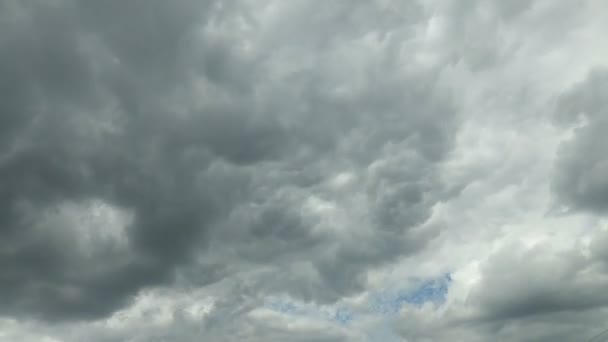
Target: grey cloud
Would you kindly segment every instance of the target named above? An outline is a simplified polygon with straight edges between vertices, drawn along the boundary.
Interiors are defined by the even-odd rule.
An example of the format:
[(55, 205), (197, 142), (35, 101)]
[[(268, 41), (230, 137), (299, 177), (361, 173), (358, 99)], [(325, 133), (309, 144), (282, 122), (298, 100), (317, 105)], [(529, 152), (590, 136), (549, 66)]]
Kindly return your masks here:
[[(541, 1), (287, 1), (111, 0), (92, 2), (73, 0), (37, 1), (0, 0), (0, 331), (0, 340), (42, 340), (43, 334), (65, 341), (242, 341), (353, 341), (371, 339), (334, 323), (264, 309), (265, 298), (282, 296), (317, 309), (362, 299), (383, 270), (398, 262), (443, 270), (456, 247), (477, 231), (459, 226), (463, 222), (486, 228), (467, 249), (502, 238), (508, 228), (489, 231), (544, 198), (544, 192), (506, 210), (468, 203), (498, 189), (497, 207), (532, 189), (542, 192), (545, 184), (529, 186), (543, 177), (545, 166), (531, 168), (537, 175), (525, 177), (534, 152), (518, 159), (516, 148), (481, 146), (471, 154), (481, 160), (470, 164), (466, 151), (449, 162), (464, 119), (485, 121), (472, 127), (499, 129), (521, 113), (536, 112), (553, 88), (539, 84), (553, 67), (532, 70), (526, 58), (539, 55), (530, 65), (563, 63), (559, 42), (573, 32), (588, 38), (586, 30), (576, 31), (590, 7)], [(455, 275), (451, 285), (468, 292), (467, 300), (448, 294), (448, 303), (432, 312), (423, 306), (391, 322), (407, 341), (573, 341), (599, 334), (608, 317), (606, 289), (608, 279), (607, 234), (592, 235), (589, 250), (578, 241), (561, 252), (549, 244), (531, 248), (515, 244), (484, 255), (468, 250), (453, 263), (459, 267), (478, 257), (480, 278), (472, 285)], [(557, 129), (579, 126), (559, 150), (552, 186), (558, 201), (569, 208), (601, 216), (608, 210), (608, 188), (606, 71), (596, 71), (558, 98)], [(187, 312), (186, 307), (209, 300), (214, 303), (204, 314)], [(494, 140), (468, 132), (463, 147)], [(501, 191), (520, 175), (525, 178), (513, 193)], [(458, 191), (470, 182), (479, 184), (462, 200)], [(544, 118), (522, 122), (530, 133)], [(433, 214), (455, 213), (454, 223)], [(508, 152), (506, 160), (491, 155), (495, 151)], [(453, 209), (444, 203), (460, 199)], [(178, 291), (199, 295), (179, 297)]]
[(555, 191), (564, 204), (572, 208), (604, 213), (608, 210), (608, 154), (605, 147), (608, 143), (605, 137), (605, 132), (608, 127), (608, 103), (604, 97), (608, 86), (608, 74), (600, 69), (590, 73), (586, 80), (578, 84), (560, 97), (558, 104), (557, 119), (568, 126), (583, 125), (575, 129), (573, 138), (569, 141), (563, 143), (556, 164), (555, 178), (553, 182)]
[[(458, 110), (438, 84), (437, 69), (426, 73), (394, 72), (402, 67), (397, 60), (384, 57), (398, 50), (398, 41), (371, 40), (379, 51), (365, 50), (365, 40), (357, 30), (351, 32), (348, 20), (336, 33), (345, 36), (332, 42), (323, 50), (308, 48), (309, 40), (297, 41), (302, 44), (288, 44), (283, 37), (270, 35), (276, 42), (262, 41), (276, 49), (262, 64), (265, 68), (274, 62), (274, 68), (268, 68), (269, 74), (258, 83), (257, 91), (268, 96), (264, 107), (277, 114), (293, 144), (292, 153), (264, 165), (257, 165), (251, 202), (238, 206), (214, 236), (219, 242), (201, 257), (219, 260), (234, 265), (262, 266), (272, 271), (261, 273), (260, 291), (285, 292), (308, 301), (331, 302), (365, 288), (365, 274), (370, 268), (391, 262), (403, 255), (410, 255), (421, 249), (435, 234), (434, 227), (414, 230), (430, 217), (434, 205), (448, 196), (437, 174), (440, 163), (450, 150), (458, 125)], [(346, 223), (328, 223), (320, 221), (317, 214), (303, 211), (312, 196), (326, 202), (338, 212), (354, 218)], [(323, 39), (343, 15), (355, 21), (360, 9), (339, 10), (333, 7), (322, 15), (336, 20), (307, 33), (316, 39)], [(353, 171), (359, 185), (338, 196), (326, 183), (343, 170)], [(374, 32), (385, 30), (376, 18), (391, 14), (372, 5), (371, 11), (360, 19)], [(263, 29), (278, 34), (284, 31), (305, 31), (305, 24), (296, 20)], [(395, 35), (408, 36), (407, 21), (404, 32), (397, 28)], [(358, 55), (366, 57), (348, 61), (341, 58)], [(361, 198), (360, 204), (351, 203), (352, 198)], [(304, 11), (312, 11), (312, 5), (306, 4)], [(283, 68), (293, 70), (287, 78)], [(371, 219), (356, 220), (368, 214)], [(279, 5), (279, 10), (292, 11)], [(360, 5), (362, 10), (371, 5)]]
[[(541, 247), (517, 252), (518, 247), (511, 247), (487, 260), (491, 268), (483, 271), (484, 276), (478, 290), (473, 293), (472, 304), (484, 307), (484, 319), (503, 321), (514, 318), (523, 319), (529, 316), (543, 315), (565, 311), (582, 311), (604, 306), (608, 303), (608, 299), (598, 290), (605, 285), (604, 273), (597, 269), (597, 260), (585, 258), (580, 252), (574, 251), (563, 252), (555, 255)], [(511, 265), (514, 261), (519, 265), (515, 270)], [(551, 270), (551, 272), (540, 272), (544, 269)]]
[(584, 247), (575, 242), (569, 249), (557, 250), (547, 244), (539, 244), (533, 247), (526, 247), (518, 243), (506, 245), (481, 264), (481, 277), (470, 289), (465, 302), (456, 303), (430, 321), (413, 319), (407, 323), (397, 325), (402, 335), (414, 341), (440, 341), (449, 340), (485, 341), (494, 337), (504, 341), (586, 341), (605, 329), (605, 320), (608, 313), (608, 297), (602, 289), (608, 285), (607, 260), (605, 256), (606, 232), (599, 232), (594, 237), (588, 253), (583, 252)]
[[(51, 320), (95, 319), (106, 316), (126, 304), (142, 288), (170, 283), (179, 269), (183, 277), (195, 259), (208, 258), (212, 273), (196, 276), (204, 284), (227, 274), (251, 267), (271, 268), (273, 283), (257, 282), (268, 291), (285, 291), (311, 300), (333, 301), (363, 289), (365, 270), (421, 248), (433, 236), (407, 232), (427, 221), (433, 205), (442, 199), (443, 186), (436, 177), (437, 165), (450, 149), (457, 125), (454, 108), (436, 87), (438, 70), (422, 74), (394, 72), (401, 67), (398, 60), (364, 49), (365, 34), (371, 30), (379, 34), (374, 43), (388, 55), (398, 52), (398, 41), (381, 41), (388, 30), (407, 38), (421, 8), (412, 5), (408, 21), (376, 3), (326, 4), (327, 12), (304, 2), (283, 11), (315, 12), (313, 30), (308, 21), (265, 24), (250, 16), (247, 7), (211, 1), (110, 1), (91, 3), (65, 0), (51, 3), (3, 1), (0, 67), (3, 75), (0, 86), (6, 99), (0, 105), (2, 138), (0, 145), (2, 268), (0, 291), (3, 315)], [(346, 227), (354, 235), (368, 236), (370, 240), (346, 239), (323, 231), (315, 215), (298, 210), (312, 196), (331, 194), (324, 183), (338, 171), (333, 161), (353, 169), (369, 189), (353, 189), (349, 196), (362, 196), (370, 204), (373, 220)], [(77, 211), (89, 212), (93, 202), (129, 217), (119, 235), (122, 245), (91, 234), (92, 230), (110, 231), (117, 223), (96, 226), (72, 218)], [(91, 236), (94, 251), (78, 248), (79, 238), (66, 238), (80, 229)], [(310, 283), (302, 291), (289, 289), (294, 279)], [(366, 58), (342, 64), (342, 57), (361, 53)], [(286, 267), (305, 264), (305, 271), (283, 272)], [(365, 169), (373, 163), (380, 165), (373, 174)], [(340, 205), (341, 198), (329, 198)], [(281, 194), (292, 193), (286, 201)]]
[[(496, 339), (503, 341), (547, 342), (552, 341), (564, 342), (571, 341), (588, 341), (604, 331), (606, 315), (606, 310), (594, 310), (575, 313), (561, 313), (538, 317), (529, 317), (525, 319), (513, 320), (499, 324), (479, 323), (450, 323), (446, 324), (438, 322), (431, 326), (421, 323), (421, 327), (415, 327), (411, 325), (407, 328), (401, 327), (403, 336), (414, 342), (423, 341), (466, 341), (481, 342)], [(601, 339), (591, 341), (595, 342), (604, 341)], [(426, 331), (419, 329), (423, 326)], [(418, 333), (412, 333), (415, 329)]]
[[(3, 89), (8, 101), (2, 103), (3, 131), (0, 191), (2, 195), (2, 314), (12, 316), (30, 315), (53, 320), (94, 318), (107, 315), (126, 303), (141, 287), (169, 282), (176, 266), (188, 260), (192, 249), (204, 243), (205, 232), (216, 218), (226, 213), (234, 199), (230, 194), (246, 187), (247, 177), (213, 174), (219, 157), (243, 163), (254, 163), (266, 157), (265, 143), (258, 147), (259, 137), (275, 136), (276, 126), (257, 125), (247, 127), (225, 115), (209, 121), (180, 120), (166, 92), (174, 92), (183, 84), (181, 72), (188, 68), (179, 61), (180, 48), (174, 44), (196, 28), (212, 4), (180, 2), (169, 5), (165, 2), (107, 2), (89, 5), (79, 2), (62, 1), (52, 4), (33, 2), (4, 2), (2, 46)], [(95, 201), (132, 213), (133, 219), (123, 234), (128, 243), (127, 252), (109, 262), (103, 262), (106, 251), (93, 258), (86, 257), (87, 251), (75, 251), (74, 241), (51, 239), (72, 225), (88, 226), (82, 222), (47, 223), (41, 213), (59, 210), (67, 204)], [(229, 127), (233, 132), (222, 138), (209, 133), (201, 140), (196, 132), (203, 122), (212, 132)], [(111, 58), (87, 55), (98, 50), (106, 52)], [(109, 223), (88, 229), (110, 229)], [(87, 44), (100, 44), (90, 51)], [(232, 146), (248, 146), (238, 151)], [(92, 242), (101, 248), (102, 242)]]
[[(437, 176), (438, 164), (450, 148), (456, 125), (450, 105), (433, 105), (434, 96), (413, 91), (418, 95), (398, 95), (390, 86), (407, 93), (416, 86), (405, 79), (398, 82), (387, 82), (387, 93), (376, 89), (363, 89), (360, 96), (354, 95), (353, 101), (361, 102), (361, 108), (350, 113), (366, 124), (355, 127), (344, 135), (358, 138), (342, 152), (340, 146), (331, 154), (311, 159), (305, 156), (306, 163), (294, 162), (305, 167), (301, 173), (275, 168), (267, 179), (259, 180), (259, 194), (252, 196), (263, 199), (259, 205), (237, 208), (227, 231), (248, 233), (242, 237), (245, 243), (238, 253), (247, 255), (247, 261), (276, 259), (271, 263), (279, 275), (267, 277), (262, 286), (273, 291), (281, 290), (306, 300), (330, 302), (365, 289), (365, 273), (371, 268), (391, 262), (400, 256), (410, 255), (423, 248), (434, 235), (433, 227), (413, 229), (422, 225), (431, 215), (433, 205), (446, 198), (444, 186)], [(348, 223), (320, 223), (313, 213), (288, 212), (284, 205), (303, 208), (312, 195), (326, 201), (337, 211), (353, 217), (368, 217), (362, 220), (347, 219)], [(326, 167), (336, 156), (344, 162), (345, 168), (354, 168), (365, 187), (357, 187), (337, 196), (323, 181), (339, 171)], [(301, 177), (319, 179), (311, 185), (302, 184)], [(351, 198), (361, 198), (361, 204), (350, 203)], [(375, 109), (365, 108), (378, 100)], [(336, 133), (345, 128), (335, 127)], [(284, 194), (277, 198), (273, 193)], [(344, 233), (334, 232), (342, 229)]]

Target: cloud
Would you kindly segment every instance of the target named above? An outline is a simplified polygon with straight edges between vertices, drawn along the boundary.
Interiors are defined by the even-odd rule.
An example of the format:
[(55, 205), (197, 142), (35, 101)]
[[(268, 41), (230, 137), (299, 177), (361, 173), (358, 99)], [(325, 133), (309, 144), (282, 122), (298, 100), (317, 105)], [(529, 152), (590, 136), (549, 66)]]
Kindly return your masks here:
[(557, 193), (566, 205), (576, 209), (588, 210), (604, 214), (608, 208), (608, 178), (606, 173), (608, 166), (608, 155), (605, 151), (604, 133), (608, 124), (607, 117), (608, 105), (602, 95), (608, 85), (608, 74), (603, 70), (593, 70), (584, 81), (576, 85), (560, 97), (557, 115), (560, 121), (577, 125), (579, 119), (583, 121), (574, 131), (572, 139), (564, 143), (560, 151), (560, 156), (557, 162), (557, 168), (554, 186)]
[(480, 277), (469, 289), (466, 297), (453, 297), (451, 305), (433, 313), (414, 310), (408, 310), (404, 312), (399, 325), (403, 335), (415, 341), (427, 338), (440, 341), (448, 339), (482, 341), (494, 336), (506, 341), (587, 340), (602, 331), (602, 321), (606, 314), (606, 298), (600, 289), (606, 286), (607, 277), (605, 259), (600, 251), (604, 249), (605, 231), (594, 237), (594, 243), (587, 248), (579, 242), (564, 250), (542, 243), (529, 248), (519, 245), (508, 245), (492, 254), (480, 267)]
[[(109, 314), (121, 306), (142, 287), (169, 282), (176, 266), (188, 260), (193, 249), (204, 245), (206, 232), (213, 221), (228, 211), (234, 199), (230, 197), (247, 183), (247, 175), (214, 175), (216, 165), (223, 161), (250, 164), (270, 157), (269, 150), (260, 147), (281, 136), (277, 125), (250, 123), (246, 117), (236, 121), (231, 108), (217, 108), (211, 115), (194, 108), (179, 108), (170, 98), (187, 80), (181, 74), (192, 67), (180, 61), (179, 41), (191, 33), (205, 17), (189, 15), (195, 9), (202, 12), (213, 4), (180, 2), (172, 4), (134, 2), (127, 6), (115, 1), (91, 6), (76, 2), (62, 1), (54, 4), (6, 3), (2, 64), (10, 77), (3, 78), (6, 98), (15, 99), (3, 103), (5, 139), (2, 144), (2, 221), (4, 279), (2, 289), (4, 314), (35, 315), (47, 319), (88, 319)], [(132, 218), (120, 232), (123, 247), (119, 256), (94, 235), (91, 244), (101, 251), (78, 250), (69, 237), (62, 239), (60, 234), (79, 234), (78, 230), (90, 231), (115, 229), (111, 221), (94, 224), (85, 218), (96, 204), (127, 214)], [(164, 26), (160, 35), (155, 25)], [(213, 135), (222, 130), (226, 136)], [(69, 216), (84, 215), (83, 220)], [(79, 209), (64, 210), (73, 205)], [(237, 151), (234, 146), (247, 146)]]
[[(170, 284), (181, 267), (194, 267), (196, 258), (210, 259), (219, 271), (198, 275), (196, 282), (218, 281), (217, 276), (250, 267), (272, 269), (258, 284), (269, 291), (283, 291), (313, 301), (333, 301), (364, 288), (366, 270), (421, 248), (434, 234), (416, 230), (430, 217), (433, 206), (445, 196), (435, 169), (449, 150), (456, 126), (455, 111), (437, 86), (436, 71), (417, 74), (402, 69), (396, 59), (386, 59), (385, 51), (394, 50), (397, 44), (371, 35), (389, 30), (380, 19), (393, 14), (375, 4), (325, 5), (327, 12), (307, 3), (269, 9), (271, 18), (256, 17), (245, 5), (232, 8), (218, 2), (106, 2), (92, 5), (74, 1), (59, 1), (47, 4), (4, 2), (2, 59), (4, 95), (10, 100), (2, 104), (2, 211), (3, 314), (52, 320), (101, 319), (127, 304), (142, 288)], [(310, 23), (274, 21), (299, 7), (320, 21), (315, 30), (297, 37), (298, 44), (291, 44), (292, 37), (278, 34), (282, 31), (304, 32)], [(363, 187), (352, 187), (335, 195), (328, 180), (341, 172), (350, 172)], [(296, 290), (289, 279), (305, 280), (309, 289)], [(323, 222), (321, 216), (341, 216), (341, 222)], [(281, 271), (303, 263), (309, 265), (307, 270)], [(97, 206), (109, 213), (92, 219)], [(360, 209), (361, 221), (347, 216)], [(354, 197), (352, 203), (341, 198)]]
[(606, 222), (608, 186), (604, 141), (608, 51), (596, 43), (608, 30), (600, 15), (606, 6), (594, 0), (571, 4), (542, 1), (268, 1), (107, 1), (93, 3), (71, 0), (44, 1), (0, 1), (0, 294), (0, 340), (97, 341), (238, 341), (366, 341), (371, 340), (402, 341), (531, 341), (580, 340), (601, 332), (606, 316)]

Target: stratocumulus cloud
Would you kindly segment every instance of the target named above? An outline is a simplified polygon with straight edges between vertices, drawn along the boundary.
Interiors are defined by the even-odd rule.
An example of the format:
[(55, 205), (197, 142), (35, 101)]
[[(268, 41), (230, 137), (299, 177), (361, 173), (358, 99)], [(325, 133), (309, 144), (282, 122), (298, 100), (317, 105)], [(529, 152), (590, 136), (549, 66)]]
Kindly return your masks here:
[(608, 212), (608, 51), (601, 43), (608, 31), (608, 5), (601, 1), (375, 1), (68, 0), (0, 0), (0, 341), (409, 341), (582, 341), (608, 329), (608, 226), (604, 217)]

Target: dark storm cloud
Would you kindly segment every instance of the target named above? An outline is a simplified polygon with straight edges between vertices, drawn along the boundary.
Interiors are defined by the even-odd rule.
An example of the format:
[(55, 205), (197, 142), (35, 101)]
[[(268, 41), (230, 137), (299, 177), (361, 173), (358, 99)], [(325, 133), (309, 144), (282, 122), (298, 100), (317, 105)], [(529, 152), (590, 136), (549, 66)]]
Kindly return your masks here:
[[(275, 139), (282, 139), (279, 126), (265, 123), (258, 125), (226, 115), (214, 114), (210, 120), (179, 119), (166, 94), (175, 92), (182, 84), (183, 73), (190, 68), (180, 62), (181, 42), (199, 23), (203, 23), (213, 3), (180, 1), (171, 3), (146, 1), (87, 3), (64, 1), (47, 3), (27, 2), (3, 2), (0, 65), (2, 69), (2, 135), (0, 164), (2, 213), (2, 279), (0, 287), (3, 315), (32, 315), (52, 319), (100, 317), (115, 310), (140, 288), (169, 281), (176, 265), (187, 260), (193, 247), (197, 246), (211, 222), (226, 212), (234, 199), (230, 194), (246, 184), (247, 180), (215, 175), (209, 171), (221, 159), (248, 164), (268, 157)], [(44, 211), (58, 210), (67, 203), (97, 200), (133, 213), (135, 218), (125, 233), (129, 251), (104, 267), (98, 267), (107, 251), (89, 259), (72, 251), (76, 246), (66, 241), (48, 239), (67, 227), (41, 222)], [(41, 228), (33, 228), (34, 222), (40, 222)]]
[[(253, 203), (238, 207), (222, 231), (222, 245), (242, 246), (227, 255), (219, 248), (213, 253), (236, 259), (234, 263), (261, 261), (275, 270), (270, 275), (265, 273), (259, 284), (261, 291), (284, 292), (305, 300), (328, 303), (365, 289), (367, 270), (395, 260), (398, 256), (409, 255), (423, 248), (436, 233), (435, 227), (415, 229), (428, 220), (436, 203), (447, 198), (447, 192), (437, 174), (439, 164), (450, 149), (456, 125), (454, 109), (438, 90), (432, 88), (433, 81), (407, 75), (379, 79), (339, 102), (334, 102), (327, 96), (303, 99), (305, 104), (315, 104), (315, 111), (310, 115), (351, 115), (345, 120), (356, 121), (352, 126), (331, 126), (331, 133), (313, 124), (303, 126), (304, 134), (298, 136), (300, 143), (315, 150), (319, 146), (315, 143), (329, 134), (335, 139), (340, 138), (343, 145), (327, 150), (334, 142), (312, 156), (306, 152), (293, 160), (283, 160), (284, 165), (272, 164), (258, 167)], [(320, 222), (315, 214), (292, 209), (305, 207), (311, 197), (326, 200), (349, 216), (364, 216), (365, 220), (354, 220), (344, 227), (344, 233), (335, 233), (335, 224)], [(354, 169), (361, 185), (337, 195), (325, 182), (340, 171), (340, 163), (344, 168)], [(384, 74), (395, 65), (374, 63), (371, 67), (377, 68), (371, 78)], [(361, 197), (361, 207), (350, 207), (349, 199)], [(313, 141), (307, 144), (307, 129), (315, 129)], [(349, 81), (328, 79), (320, 82), (336, 82), (335, 87)], [(327, 69), (334, 64), (320, 66)], [(302, 100), (292, 99), (297, 104)]]
[[(594, 0), (566, 4), (548, 1), (493, 1), (291, 0), (287, 1), (149, 0), (0, 0), (0, 341), (41, 341), (46, 336), (63, 341), (364, 341), (390, 335), (389, 329), (409, 341), (580, 341), (601, 332), (608, 316), (608, 235), (601, 228), (608, 207), (607, 72), (598, 69), (567, 91), (561, 89), (602, 57), (581, 55), (607, 28), (597, 16), (606, 6)], [(380, 317), (368, 304), (380, 287), (407, 288), (411, 277), (426, 277), (435, 272), (448, 272), (452, 280), (442, 305), (399, 303), (400, 314)], [(542, 216), (552, 195), (577, 217)], [(575, 127), (556, 155), (553, 180), (546, 178), (560, 135)], [(544, 116), (529, 118), (548, 108), (557, 110), (557, 124), (553, 127)], [(267, 303), (288, 302), (286, 311)], [(338, 312), (348, 312), (348, 322), (339, 321)]]
[[(247, 7), (211, 1), (118, 1), (88, 2), (66, 0), (46, 3), (34, 1), (3, 1), (0, 13), (0, 88), (3, 100), (0, 104), (0, 235), (0, 314), (12, 317), (32, 316), (47, 320), (95, 319), (105, 317), (123, 306), (143, 288), (170, 283), (178, 271), (203, 285), (233, 272), (262, 269), (252, 282), (260, 293), (287, 293), (308, 301), (331, 302), (364, 289), (367, 270), (420, 250), (436, 233), (435, 228), (422, 227), (432, 213), (433, 206), (447, 197), (437, 169), (452, 145), (458, 123), (455, 108), (439, 84), (440, 70), (409, 71), (400, 59), (399, 39), (409, 36), (421, 7), (412, 5), (400, 16), (376, 3), (322, 3), (323, 10), (304, 2), (277, 11), (310, 13), (314, 26), (301, 14), (298, 20), (267, 24), (249, 17)], [(340, 234), (314, 210), (302, 210), (314, 198), (323, 198), (348, 215), (362, 209), (361, 220), (347, 219)], [(121, 220), (94, 224), (73, 218), (79, 213), (86, 215), (97, 205)], [(330, 180), (345, 169), (353, 174), (358, 185), (337, 194), (330, 189)], [(104, 236), (122, 224), (114, 241)], [(385, 35), (391, 30), (397, 31), (390, 40)], [(191, 276), (197, 267), (207, 271)], [(271, 336), (285, 336), (279, 330)]]
[[(348, 7), (345, 3), (323, 4), (324, 11), (306, 2), (293, 5), (301, 12), (314, 11), (312, 19), (324, 22), (309, 29), (309, 22), (298, 20), (260, 25), (259, 30), (268, 34), (252, 51), (255, 68), (265, 71), (256, 77), (257, 102), (250, 103), (252, 111), (258, 106), (264, 123), (282, 123), (283, 131), (275, 130), (280, 142), (271, 144), (277, 151), (288, 150), (279, 157), (251, 168), (251, 197), (237, 206), (212, 234), (213, 243), (208, 251), (201, 251), (201, 258), (247, 270), (261, 268), (265, 270), (255, 281), (261, 292), (286, 293), (305, 300), (328, 303), (363, 290), (368, 270), (419, 250), (437, 233), (433, 227), (415, 230), (430, 217), (434, 205), (448, 196), (438, 175), (439, 166), (451, 148), (458, 125), (457, 112), (448, 95), (438, 84), (438, 69), (420, 73), (406, 70), (395, 55), (400, 41), (376, 37), (369, 39), (364, 27), (378, 35), (389, 29), (380, 17), (395, 15), (373, 3), (358, 3)], [(306, 207), (318, 199), (348, 216), (359, 216), (364, 219), (345, 223), (327, 223)], [(353, 172), (357, 186), (338, 194), (327, 183), (342, 171)], [(408, 37), (411, 27), (418, 19), (404, 22), (402, 17), (397, 36)], [(231, 135), (231, 127), (210, 131), (207, 139), (224, 138)], [(280, 5), (275, 11), (289, 15), (295, 8)], [(297, 32), (297, 45), (284, 36), (284, 32)], [(360, 206), (348, 202), (354, 198), (361, 198)], [(325, 45), (326, 49), (318, 49), (317, 44)], [(273, 149), (263, 148), (273, 156)], [(214, 122), (207, 116), (204, 121)]]
[(582, 209), (604, 214), (608, 211), (608, 149), (608, 139), (605, 133), (608, 128), (608, 102), (605, 95), (608, 90), (608, 73), (604, 70), (595, 70), (590, 73), (586, 79), (561, 96), (558, 106), (558, 119), (570, 126), (581, 125), (575, 129), (573, 139), (564, 143), (559, 155), (554, 186), (557, 193), (566, 205), (570, 206), (574, 209)]

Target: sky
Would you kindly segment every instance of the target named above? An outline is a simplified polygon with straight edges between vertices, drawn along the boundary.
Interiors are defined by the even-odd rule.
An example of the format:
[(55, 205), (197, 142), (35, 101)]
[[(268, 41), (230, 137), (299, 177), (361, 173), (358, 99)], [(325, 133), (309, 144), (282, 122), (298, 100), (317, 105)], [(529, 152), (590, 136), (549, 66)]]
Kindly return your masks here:
[(588, 341), (608, 328), (608, 47), (608, 2), (601, 0), (562, 1), (546, 0), (103, 0), (0, 0), (0, 342), (382, 341), (391, 342), (545, 342)]

